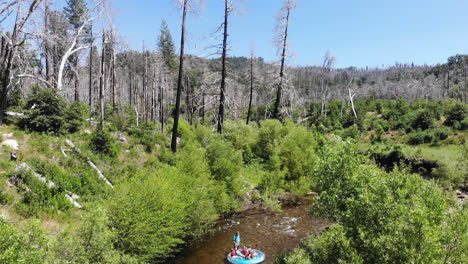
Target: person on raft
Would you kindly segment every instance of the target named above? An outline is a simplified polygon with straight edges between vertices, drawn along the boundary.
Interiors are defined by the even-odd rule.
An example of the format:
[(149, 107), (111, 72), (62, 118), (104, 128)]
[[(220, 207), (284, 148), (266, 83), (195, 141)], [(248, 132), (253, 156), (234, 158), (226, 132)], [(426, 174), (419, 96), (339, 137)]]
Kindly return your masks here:
[(240, 234), (238, 230), (234, 236), (233, 241), (234, 245), (234, 249), (236, 249), (236, 250), (240, 248)]
[(232, 247), (231, 252), (230, 254), (232, 259), (240, 258), (241, 256), (237, 254), (237, 251), (233, 248)]
[(242, 250), (241, 251), (242, 255), (244, 255), (244, 258), (249, 260), (253, 258), (253, 256), (252, 252), (251, 252), (247, 249), (248, 248), (244, 246)]

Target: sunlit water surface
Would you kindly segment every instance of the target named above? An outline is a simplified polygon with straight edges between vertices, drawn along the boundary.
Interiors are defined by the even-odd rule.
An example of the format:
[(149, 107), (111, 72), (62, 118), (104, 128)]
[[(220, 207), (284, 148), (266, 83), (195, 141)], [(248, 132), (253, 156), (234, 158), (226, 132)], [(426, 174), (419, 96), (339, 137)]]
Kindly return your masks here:
[(203, 264), (228, 263), (226, 257), (230, 249), (233, 245), (232, 240), (236, 231), (239, 231), (241, 235), (241, 245), (250, 245), (255, 246), (266, 254), (266, 259), (263, 263), (274, 263), (274, 258), (277, 253), (289, 251), (297, 246), (301, 240), (311, 234), (317, 234), (330, 223), (327, 220), (310, 216), (310, 199), (303, 199), (301, 205), (284, 207), (281, 212), (267, 212), (259, 210), (250, 211), (242, 215), (221, 220), (205, 239), (194, 243), (187, 248), (183, 255), (175, 259), (174, 264)]

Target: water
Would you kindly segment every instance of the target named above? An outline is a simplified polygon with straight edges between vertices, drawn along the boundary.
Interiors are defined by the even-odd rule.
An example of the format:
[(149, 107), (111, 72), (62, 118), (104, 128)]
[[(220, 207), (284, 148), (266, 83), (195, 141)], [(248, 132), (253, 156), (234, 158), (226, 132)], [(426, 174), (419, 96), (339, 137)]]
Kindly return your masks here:
[(277, 253), (281, 252), (285, 252), (296, 247), (301, 240), (311, 234), (317, 234), (330, 223), (325, 220), (320, 218), (309, 216), (310, 206), (307, 199), (302, 201), (302, 204), (294, 207), (286, 207), (280, 212), (268, 212), (260, 210), (253, 210), (239, 216), (235, 216), (220, 221), (206, 238), (202, 241), (195, 242), (192, 246), (189, 246), (182, 256), (175, 259), (174, 264), (201, 264), (228, 263), (226, 257), (233, 245), (233, 237), (236, 231), (239, 231), (241, 236), (241, 245), (251, 245), (263, 251), (266, 255), (265, 264), (274, 263), (274, 258)]

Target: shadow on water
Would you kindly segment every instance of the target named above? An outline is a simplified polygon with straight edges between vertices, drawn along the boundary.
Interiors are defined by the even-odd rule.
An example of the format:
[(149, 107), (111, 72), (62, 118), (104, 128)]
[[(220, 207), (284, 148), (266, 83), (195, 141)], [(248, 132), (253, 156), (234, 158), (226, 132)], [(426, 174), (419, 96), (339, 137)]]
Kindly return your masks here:
[(310, 203), (305, 199), (301, 205), (284, 207), (281, 212), (267, 212), (260, 210), (253, 210), (240, 215), (221, 220), (204, 240), (194, 242), (187, 248), (183, 254), (175, 259), (172, 264), (201, 264), (224, 263), (229, 264), (226, 257), (233, 245), (232, 240), (236, 231), (239, 231), (241, 235), (241, 245), (249, 245), (262, 251), (266, 254), (266, 260), (262, 263), (269, 264), (273, 264), (277, 253), (289, 251), (296, 247), (302, 239), (312, 234), (317, 234), (330, 223), (327, 220), (310, 216), (309, 212), (311, 208)]

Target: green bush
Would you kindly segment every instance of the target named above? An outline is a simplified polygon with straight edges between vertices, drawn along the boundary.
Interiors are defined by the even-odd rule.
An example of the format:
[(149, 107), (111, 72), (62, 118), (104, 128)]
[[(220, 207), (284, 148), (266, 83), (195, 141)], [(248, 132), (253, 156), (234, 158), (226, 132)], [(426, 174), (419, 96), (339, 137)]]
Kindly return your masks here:
[(64, 120), (64, 124), (63, 129), (67, 132), (74, 133), (78, 131), (82, 125), (85, 120), (89, 115), (90, 110), (88, 105), (84, 103), (75, 101), (70, 104), (70, 105), (66, 111), (65, 111), (63, 116)]
[(14, 200), (14, 198), (11, 194), (0, 191), (0, 204), (5, 205), (11, 204)]
[(284, 264), (312, 264), (347, 263), (356, 263), (354, 264), (364, 263), (364, 261), (353, 246), (345, 231), (344, 227), (336, 223), (335, 225), (331, 226), (329, 230), (324, 230), (320, 236), (313, 236), (302, 242), (300, 246), (291, 253), (284, 256), (280, 256), (275, 263)]
[(61, 115), (65, 109), (65, 102), (62, 96), (61, 97), (55, 89), (47, 89), (41, 90), (38, 88), (33, 88), (31, 94), (27, 100), (26, 107), (24, 113), (25, 115), (20, 119), (18, 124), (20, 128), (38, 132), (54, 133), (57, 134), (61, 131), (64, 121)]
[(115, 140), (110, 134), (110, 133), (100, 126), (98, 126), (98, 128), (93, 132), (92, 137), (90, 144), (90, 148), (99, 153), (106, 154), (112, 157), (118, 156), (117, 155), (117, 149), (115, 146)]
[(465, 105), (462, 103), (454, 103), (446, 112), (446, 120), (444, 121), (444, 125), (454, 127), (455, 129), (459, 129), (460, 127), (459, 123), (463, 121), (466, 117), (467, 110)]
[(422, 129), (420, 130), (425, 130), (431, 128), (433, 125), (433, 118), (430, 113), (426, 110), (420, 110), (412, 114), (411, 120), (412, 119), (411, 123), (411, 127), (415, 130)]
[(464, 130), (468, 130), (468, 117), (465, 118), (465, 119), (460, 122), (460, 129)]
[(433, 131), (434, 137), (438, 139), (438, 140), (442, 140), (447, 139), (450, 134), (450, 130), (448, 128), (444, 127), (442, 128), (434, 129)]
[(285, 179), (288, 181), (297, 181), (302, 177), (311, 178), (313, 168), (316, 155), (316, 150), (318, 147), (317, 143), (313, 135), (304, 128), (296, 128), (291, 131), (284, 139), (280, 147), (279, 153), (279, 157), (281, 160), (281, 167), (285, 172)]
[(110, 225), (116, 232), (117, 238), (115, 244), (116, 248), (137, 258), (141, 262), (163, 263), (165, 259), (169, 258), (184, 242), (185, 231), (188, 225), (186, 207), (189, 205), (184, 202), (183, 195), (183, 189), (170, 180), (177, 176), (178, 172), (174, 170), (163, 173), (154, 174), (147, 171), (140, 171), (138, 175), (117, 185), (109, 201), (109, 213)]
[(224, 127), (224, 137), (230, 142), (231, 142), (236, 149), (242, 151), (243, 159), (245, 163), (249, 163), (254, 158), (254, 154), (252, 150), (257, 143), (258, 139), (258, 135), (257, 128), (255, 123), (247, 125), (243, 122), (238, 122), (226, 121)]
[(50, 188), (48, 186), (33, 175), (31, 170), (23, 169), (15, 172), (15, 176), (20, 180), (19, 189), (23, 196), (19, 203), (16, 206), (16, 210), (20, 215), (28, 217), (35, 216), (39, 216), (41, 212), (59, 213), (60, 212), (69, 212), (72, 207), (71, 203), (66, 198), (64, 195), (64, 189), (56, 185)]
[(49, 247), (45, 231), (41, 229), (39, 220), (33, 220), (28, 222), (27, 225), (20, 230), (16, 229), (12, 224), (6, 222), (0, 217), (0, 263), (17, 263), (40, 264), (48, 262)]
[(429, 130), (425, 130), (427, 131), (423, 131), (413, 132), (408, 135), (408, 144), (413, 145), (417, 145), (421, 144), (428, 143), (432, 142), (434, 138), (433, 132)]
[(357, 126), (355, 124), (345, 129), (344, 130), (342, 135), (344, 139), (349, 138), (356, 139), (356, 140), (360, 138), (361, 134)]
[[(359, 159), (349, 146), (326, 146), (317, 165), (316, 174), (323, 187), (322, 191), (316, 201), (314, 209), (315, 213), (339, 223), (344, 227), (344, 235), (349, 244), (355, 251), (364, 263), (432, 263), (442, 261), (446, 256), (450, 256), (457, 263), (466, 257), (467, 244), (463, 242), (468, 232), (468, 225), (463, 225), (457, 233), (451, 235), (446, 232), (447, 228), (457, 228), (456, 223), (448, 223), (445, 218), (449, 208), (447, 199), (440, 188), (435, 183), (422, 179), (419, 175), (396, 171), (388, 173), (369, 165), (362, 165)], [(346, 249), (340, 249), (340, 241), (344, 240), (337, 238), (330, 241), (332, 248), (338, 248), (341, 252), (327, 252), (322, 256), (341, 256), (342, 252), (352, 254), (353, 250)], [(453, 203), (451, 211), (462, 212), (461, 208)]]
[(206, 155), (210, 170), (215, 180), (225, 183), (231, 195), (236, 195), (240, 192), (240, 187), (238, 183), (239, 179), (239, 173), (242, 166), (242, 156), (240, 151), (235, 150), (231, 143), (223, 141), (220, 137), (213, 137), (210, 141), (206, 149)]
[(258, 134), (259, 139), (257, 144), (255, 147), (255, 154), (259, 157), (263, 158), (264, 160), (268, 160), (275, 152), (281, 143), (282, 139), (283, 139), (284, 135), (283, 127), (279, 121), (275, 119), (276, 120), (267, 120), (260, 123), (259, 136)]

